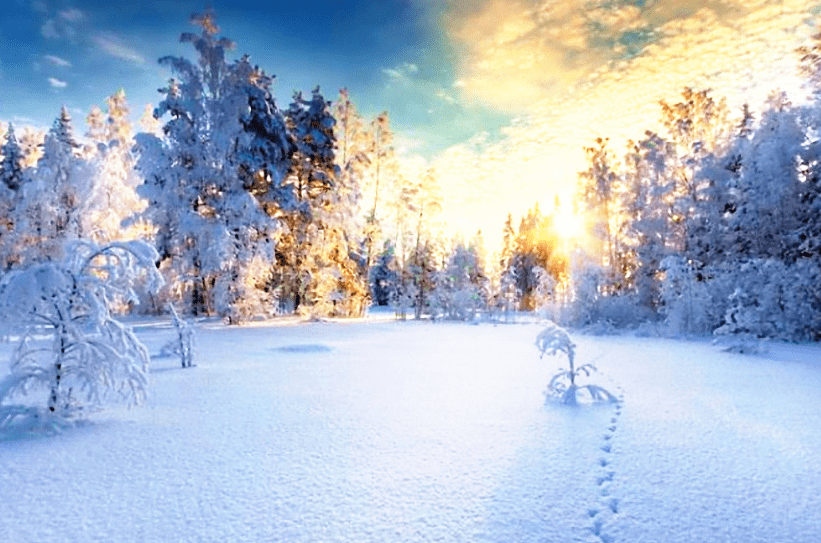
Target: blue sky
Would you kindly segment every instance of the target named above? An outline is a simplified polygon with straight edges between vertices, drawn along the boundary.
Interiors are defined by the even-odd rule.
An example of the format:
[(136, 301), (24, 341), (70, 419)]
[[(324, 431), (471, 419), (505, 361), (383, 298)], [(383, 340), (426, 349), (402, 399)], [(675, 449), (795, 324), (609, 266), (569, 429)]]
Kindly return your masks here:
[[(285, 107), (293, 91), (319, 85), (331, 100), (341, 87), (347, 87), (361, 112), (370, 116), (387, 109), (399, 134), (399, 144), (428, 155), (487, 129), (494, 130), (508, 122), (511, 114), (478, 103), (459, 106), (450, 93), (454, 80), (455, 55), (441, 26), (442, 4), (424, 1), (364, 0), (323, 1), (309, 0), (297, 2), (212, 2), (222, 34), (237, 43), (236, 55), (248, 53), (254, 62), (278, 78), (274, 89), (281, 107)], [(180, 32), (196, 30), (189, 23), (189, 16), (206, 8), (202, 1), (136, 1), (127, 3), (41, 0), (12, 0), (0, 17), (0, 119), (48, 127), (64, 103), (80, 121), (93, 104), (101, 104), (106, 96), (123, 87), (134, 111), (140, 113), (147, 102), (157, 102), (159, 89), (172, 74), (156, 63), (159, 57), (173, 53), (194, 57), (191, 45), (177, 43)]]

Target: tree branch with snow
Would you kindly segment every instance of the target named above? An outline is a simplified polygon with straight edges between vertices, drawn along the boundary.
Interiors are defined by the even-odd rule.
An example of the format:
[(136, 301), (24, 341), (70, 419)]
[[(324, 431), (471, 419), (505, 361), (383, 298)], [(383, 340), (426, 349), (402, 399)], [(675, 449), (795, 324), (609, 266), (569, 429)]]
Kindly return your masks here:
[[(137, 281), (146, 281), (153, 291), (163, 282), (155, 266), (158, 255), (152, 247), (140, 241), (119, 242), (100, 246), (88, 241), (76, 241), (66, 245), (64, 261), (34, 264), (7, 274), (0, 283), (0, 318), (21, 337), (10, 359), (10, 373), (0, 381), (0, 427), (20, 422), (34, 426), (58, 426), (66, 420), (75, 417), (114, 396), (136, 405), (146, 397), (149, 353), (130, 328), (114, 319), (110, 311), (111, 302), (132, 299), (135, 295), (132, 288)], [(12, 404), (22, 400), (28, 398), (27, 404)]]

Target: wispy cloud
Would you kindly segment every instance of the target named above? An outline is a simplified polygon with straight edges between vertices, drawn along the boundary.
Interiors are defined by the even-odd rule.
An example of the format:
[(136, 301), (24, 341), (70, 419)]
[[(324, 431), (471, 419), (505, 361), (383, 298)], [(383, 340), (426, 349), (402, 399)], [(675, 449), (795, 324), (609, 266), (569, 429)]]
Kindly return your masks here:
[(48, 81), (51, 87), (57, 89), (62, 89), (67, 87), (68, 83), (67, 82), (53, 77), (48, 77)]
[(70, 9), (63, 10), (59, 12), (59, 17), (66, 21), (73, 22), (77, 22), (85, 18), (85, 14), (81, 10), (74, 8), (68, 8)]
[[(74, 8), (69, 8), (64, 10), (59, 11), (56, 16), (47, 18), (40, 27), (40, 33), (44, 38), (52, 40), (60, 40), (65, 39), (74, 42), (78, 35), (78, 27), (86, 18), (85, 14), (81, 10)], [(48, 12), (47, 6), (41, 3), (35, 3), (32, 9), (47, 16)]]
[(394, 80), (399, 81), (408, 79), (419, 72), (419, 69), (417, 65), (412, 63), (405, 62), (392, 68), (385, 68), (380, 71)]
[(41, 34), (44, 38), (51, 39), (60, 39), (62, 35), (58, 28), (58, 26), (54, 19), (47, 19), (43, 24), (40, 29)]
[(45, 38), (51, 40), (67, 40), (74, 43), (81, 34), (80, 29), (87, 18), (84, 12), (76, 8), (67, 8), (50, 15), (48, 7), (44, 2), (33, 2), (32, 9), (36, 12), (42, 15), (45, 19), (41, 25), (40, 30), (40, 34)]
[(435, 96), (446, 102), (450, 104), (456, 104), (456, 98), (452, 95), (442, 89), (437, 89), (435, 92)]
[(92, 38), (94, 42), (102, 51), (111, 56), (117, 58), (141, 65), (146, 62), (144, 57), (134, 49), (123, 44), (120, 38), (110, 33), (98, 34)]
[(65, 68), (71, 67), (73, 65), (69, 61), (57, 56), (51, 55), (44, 55), (43, 58), (51, 64), (58, 67)]

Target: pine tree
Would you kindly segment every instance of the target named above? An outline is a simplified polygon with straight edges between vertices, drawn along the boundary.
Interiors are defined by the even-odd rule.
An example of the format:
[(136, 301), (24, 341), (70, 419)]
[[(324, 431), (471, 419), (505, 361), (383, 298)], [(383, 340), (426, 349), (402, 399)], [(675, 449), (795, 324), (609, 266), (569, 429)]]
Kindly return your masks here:
[[(273, 259), (274, 219), (266, 213), (249, 180), (266, 175), (254, 169), (263, 161), (255, 155), (254, 133), (247, 128), (260, 108), (252, 109), (251, 104), (265, 94), (270, 80), (251, 65), (247, 56), (228, 65), (224, 54), (234, 46), (228, 38), (216, 38), (217, 29), (212, 12), (192, 17), (192, 22), (202, 29), (201, 35), (183, 33), (180, 41), (192, 43), (199, 54), (198, 65), (180, 57), (163, 57), (160, 62), (170, 66), (177, 76), (162, 92), (166, 95), (155, 112), (155, 117), (170, 116), (163, 129), (166, 137), (162, 140), (150, 134), (138, 134), (137, 143), (140, 154), (137, 166), (146, 178), (139, 191), (150, 203), (144, 216), (157, 227), (156, 242), (173, 289), (189, 296), (189, 306), (194, 314), (216, 312), (232, 323), (240, 322), (256, 312), (265, 301), (256, 288), (264, 278), (252, 276), (260, 269), (259, 261)], [(269, 170), (279, 171), (273, 164)]]
[(478, 247), (471, 243), (466, 244), (456, 241), (444, 267), (436, 281), (436, 287), (432, 295), (433, 299), (432, 305), (436, 307), (443, 318), (450, 320), (457, 320), (470, 321), (485, 307), (484, 293), (484, 282), (486, 278), (484, 267)]
[(661, 284), (658, 276), (662, 260), (669, 254), (673, 215), (673, 184), (667, 175), (667, 165), (673, 153), (672, 146), (657, 134), (647, 131), (643, 140), (629, 143), (626, 157), (625, 182), (622, 205), (626, 219), (623, 233), (633, 255), (632, 286), (637, 295), (639, 305), (655, 311), (660, 303)]
[(86, 118), (86, 122), (88, 129), (85, 136), (90, 139), (95, 144), (91, 152), (96, 153), (97, 149), (96, 144), (107, 143), (108, 139), (106, 131), (106, 120), (105, 115), (99, 106), (94, 105)]
[(46, 135), (46, 132), (33, 129), (30, 127), (24, 127), (18, 141), (24, 158), (22, 164), (23, 168), (34, 168), (42, 155), (43, 146)]
[(513, 225), (512, 215), (509, 213), (503, 227), (503, 243), (499, 260), (499, 309), (505, 314), (505, 321), (509, 320), (510, 316), (521, 305), (521, 291), (518, 286), (517, 269), (516, 263), (519, 250), (517, 242), (517, 235)]
[(14, 214), (17, 197), (17, 193), (24, 181), (24, 171), (22, 167), (23, 158), (22, 153), (16, 138), (13, 125), (9, 124), (5, 142), (0, 149), (0, 154), (3, 158), (0, 162), (0, 199), (0, 271), (6, 271), (15, 259), (15, 221)]
[(2, 155), (2, 162), (0, 162), (0, 180), (4, 183), (6, 187), (12, 191), (17, 191), (23, 183), (23, 164), (24, 156), (16, 137), (13, 125), (9, 124), (5, 142), (0, 149), (0, 155)]
[(331, 204), (325, 195), (334, 187), (338, 168), (335, 163), (334, 147), (335, 143), (333, 130), (335, 123), (328, 104), (317, 87), (307, 101), (300, 92), (296, 93), (285, 115), (286, 123), (295, 151), (292, 157), (291, 169), (284, 182), (291, 192), (294, 203), (292, 209), (281, 209), (280, 214), (288, 230), (277, 248), (277, 264), (280, 269), (279, 281), (285, 289), (285, 295), (292, 301), (294, 310), (310, 311), (311, 302), (321, 300), (324, 288), (329, 288), (332, 283), (328, 278), (319, 279), (325, 267), (320, 253), (323, 230), (322, 216)]
[(76, 154), (79, 146), (74, 137), (72, 121), (67, 109), (63, 107), (59, 116), (45, 139), (43, 153), (32, 176), (21, 188), (14, 215), (17, 244), (20, 263), (26, 263), (61, 258), (63, 247), (66, 241), (82, 238), (86, 233), (84, 229), (86, 212), (94, 190), (94, 180), (87, 162)]
[(536, 269), (540, 268), (547, 271), (556, 281), (566, 272), (566, 261), (557, 254), (557, 249), (559, 245), (559, 237), (556, 233), (551, 215), (544, 216), (537, 205), (521, 219), (515, 241), (516, 252), (512, 256), (508, 269), (507, 278), (516, 278), (516, 289), (510, 293), (520, 296), (520, 309), (532, 311), (535, 307), (535, 301), (534, 296), (539, 284)]

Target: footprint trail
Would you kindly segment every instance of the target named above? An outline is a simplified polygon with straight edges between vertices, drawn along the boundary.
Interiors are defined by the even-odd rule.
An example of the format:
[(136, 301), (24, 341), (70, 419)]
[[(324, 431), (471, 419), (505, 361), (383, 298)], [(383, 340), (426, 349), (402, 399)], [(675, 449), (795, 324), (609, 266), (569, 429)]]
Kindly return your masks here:
[(601, 455), (597, 463), (594, 479), (600, 503), (587, 509), (586, 513), (589, 523), (587, 528), (589, 537), (588, 541), (595, 543), (617, 543), (615, 538), (608, 530), (617, 522), (620, 511), (620, 498), (611, 495), (611, 487), (618, 476), (613, 464), (615, 454), (617, 450), (614, 443), (618, 428), (624, 400), (624, 396), (619, 386), (615, 388), (618, 392), (617, 399), (614, 403), (613, 415), (609, 420), (609, 424), (602, 436), (599, 448)]

